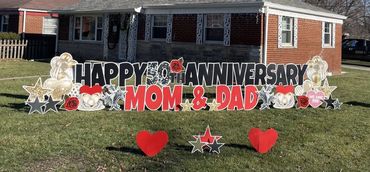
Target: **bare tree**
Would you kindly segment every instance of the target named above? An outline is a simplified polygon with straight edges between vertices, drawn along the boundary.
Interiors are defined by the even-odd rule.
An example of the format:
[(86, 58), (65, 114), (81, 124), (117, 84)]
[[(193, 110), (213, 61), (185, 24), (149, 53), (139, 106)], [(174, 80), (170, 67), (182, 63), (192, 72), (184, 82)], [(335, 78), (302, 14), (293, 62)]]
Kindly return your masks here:
[(370, 0), (303, 0), (303, 1), (326, 9), (348, 17), (343, 26), (343, 33), (349, 33), (351, 37), (356, 38), (365, 38), (370, 39)]

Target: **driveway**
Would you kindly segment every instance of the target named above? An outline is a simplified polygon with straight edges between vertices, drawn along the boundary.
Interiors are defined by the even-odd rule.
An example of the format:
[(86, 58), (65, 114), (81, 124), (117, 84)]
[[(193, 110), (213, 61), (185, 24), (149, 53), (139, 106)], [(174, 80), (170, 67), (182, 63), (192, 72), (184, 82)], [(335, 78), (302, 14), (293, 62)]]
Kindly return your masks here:
[(343, 68), (354, 69), (366, 71), (370, 71), (370, 67), (361, 66), (353, 65), (342, 64), (342, 66)]

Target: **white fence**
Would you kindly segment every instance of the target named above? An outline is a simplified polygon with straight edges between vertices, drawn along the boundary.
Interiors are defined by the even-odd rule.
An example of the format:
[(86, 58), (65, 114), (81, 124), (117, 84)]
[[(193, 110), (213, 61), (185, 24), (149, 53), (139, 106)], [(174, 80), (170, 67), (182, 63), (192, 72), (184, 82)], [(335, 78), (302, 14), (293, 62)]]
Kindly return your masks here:
[(21, 59), (24, 57), (26, 46), (27, 48), (28, 41), (26, 40), (0, 40), (0, 59)]

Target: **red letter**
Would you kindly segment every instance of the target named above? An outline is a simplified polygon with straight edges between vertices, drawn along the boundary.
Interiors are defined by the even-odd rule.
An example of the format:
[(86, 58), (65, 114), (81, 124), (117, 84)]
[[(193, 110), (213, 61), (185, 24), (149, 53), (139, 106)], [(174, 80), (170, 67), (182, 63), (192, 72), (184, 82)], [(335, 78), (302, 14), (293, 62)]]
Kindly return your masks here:
[(238, 110), (243, 110), (243, 96), (241, 86), (232, 86), (231, 96), (231, 100), (228, 107), (228, 110), (235, 110), (235, 108)]
[(220, 103), (220, 107), (219, 105), (218, 110), (224, 110), (228, 105), (230, 101), (230, 90), (228, 86), (224, 85), (220, 85), (216, 87), (216, 99), (217, 103)]
[(161, 106), (163, 97), (161, 88), (157, 85), (150, 85), (147, 90), (146, 93), (146, 98), (145, 96), (146, 104), (147, 108), (152, 111), (158, 110)]
[(249, 85), (245, 87), (245, 110), (251, 110), (255, 108), (257, 106), (259, 98), (258, 95), (258, 90), (256, 86), (252, 85)]
[(171, 94), (171, 87), (168, 86), (164, 87), (163, 88), (163, 98), (162, 111), (167, 111), (171, 109), (175, 109), (175, 111), (179, 111), (180, 109), (180, 107), (179, 107), (182, 102), (183, 90), (183, 86), (181, 85), (178, 85), (174, 86), (173, 94)]
[(144, 101), (145, 97), (146, 86), (142, 85), (141, 85), (137, 87), (137, 91), (135, 94), (134, 86), (126, 86), (126, 90), (125, 105), (125, 111), (130, 111), (133, 109), (137, 109), (137, 111), (144, 111), (145, 105)]

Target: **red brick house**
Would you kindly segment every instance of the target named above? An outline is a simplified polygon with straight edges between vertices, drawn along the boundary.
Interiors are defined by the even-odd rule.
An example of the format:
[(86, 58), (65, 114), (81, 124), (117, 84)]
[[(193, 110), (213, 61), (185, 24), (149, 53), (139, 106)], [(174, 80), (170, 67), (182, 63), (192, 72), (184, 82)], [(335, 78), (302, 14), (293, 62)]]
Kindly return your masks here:
[(58, 15), (49, 11), (52, 9), (59, 8), (70, 5), (71, 5), (79, 0), (0, 0), (0, 32), (12, 32), (22, 34), (45, 34), (56, 35), (57, 31), (58, 21)]
[(296, 63), (301, 64), (306, 62), (315, 55), (323, 55), (329, 63), (329, 70), (336, 74), (341, 73), (341, 51), (342, 25), (346, 17), (305, 3), (298, 0), (191, 0), (187, 1), (173, 0), (152, 0), (132, 1), (110, 0), (106, 1), (98, 0), (82, 0), (78, 3), (56, 11), (60, 14), (58, 52), (71, 52), (75, 57), (113, 61), (134, 61), (167, 60), (177, 57), (183, 57), (187, 61), (199, 61), (210, 62), (215, 61), (238, 62), (283, 63)]

